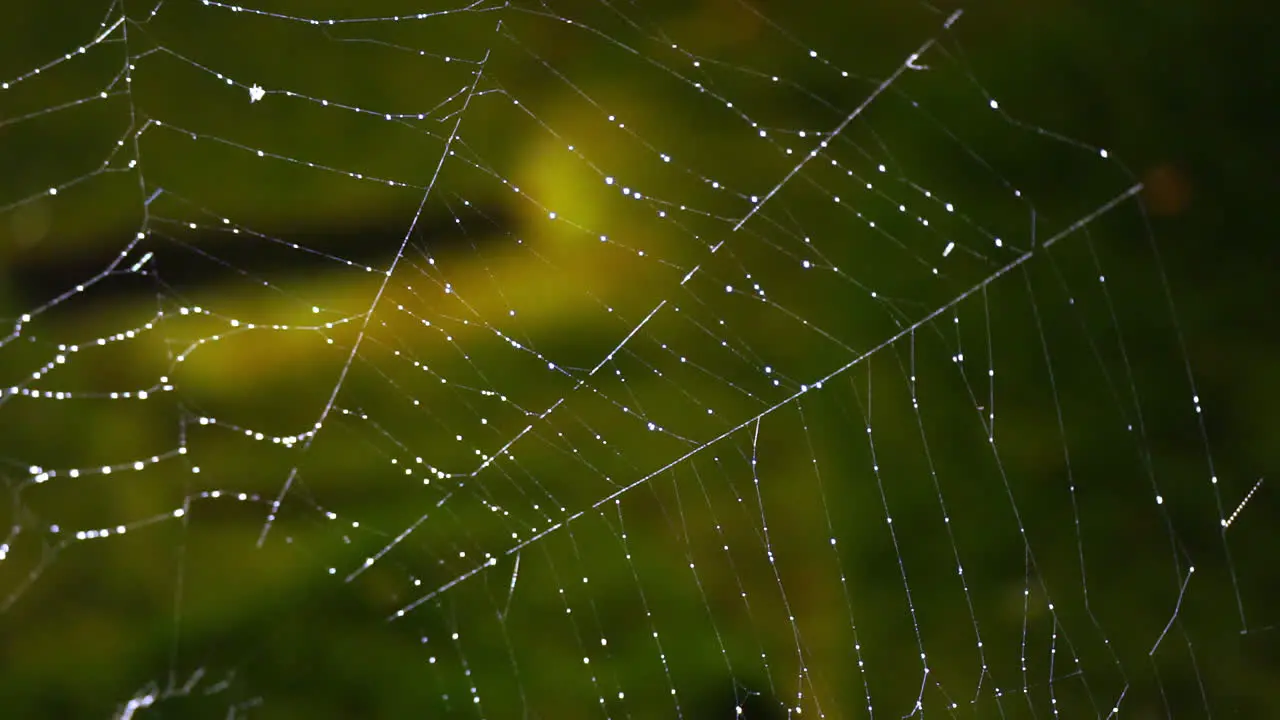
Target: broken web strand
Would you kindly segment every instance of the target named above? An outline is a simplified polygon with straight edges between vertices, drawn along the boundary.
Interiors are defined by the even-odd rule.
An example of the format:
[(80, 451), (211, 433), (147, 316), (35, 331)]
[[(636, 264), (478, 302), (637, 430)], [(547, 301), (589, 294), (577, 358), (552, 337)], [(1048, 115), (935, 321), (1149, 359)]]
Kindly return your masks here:
[[(1184, 571), (1183, 562), (1186, 552), (1181, 546), (1168, 513), (1164, 511), (1164, 494), (1157, 483), (1150, 452), (1142, 409), (1139, 403), (1131, 364), (1114, 303), (1095, 250), (1092, 243), (1085, 243), (1098, 275), (1098, 280), (1103, 289), (1102, 294), (1120, 340), (1117, 345), (1133, 402), (1133, 408), (1138, 432), (1139, 450), (1154, 493), (1154, 501), (1159, 505), (1171, 546), (1175, 582), (1178, 586), (1177, 598), (1170, 612), (1168, 621), (1148, 653), (1154, 668), (1156, 664), (1155, 655), (1170, 629), (1176, 624), (1186, 640), (1201, 698), (1208, 712), (1208, 700), (1186, 629), (1177, 621), (1187, 589), (1195, 571), (1190, 557), (1186, 557), (1187, 563)], [(1226, 522), (1220, 494), (1216, 487), (1216, 477), (1213, 478), (1215, 500), (1222, 530), (1221, 539), (1226, 561), (1226, 570), (1230, 576), (1238, 610), (1243, 624), (1243, 603), (1225, 535)], [(1172, 297), (1168, 294), (1167, 279), (1163, 279), (1163, 271), (1158, 253), (1154, 257), (1159, 268), (1165, 292), (1166, 307), (1173, 313)], [(1167, 712), (1172, 709), (1165, 684), (1157, 669), (1156, 678)], [(1197, 417), (1198, 429), (1207, 449), (1207, 437), (1202, 418)], [(1189, 362), (1178, 330), (1177, 334), (1184, 365)], [(1205, 454), (1212, 475), (1213, 464), (1212, 455)], [(1194, 379), (1189, 377), (1192, 383), (1193, 397), (1198, 400), (1198, 395), (1194, 393)], [(1201, 410), (1197, 401), (1195, 413), (1200, 414)]]
[[(1159, 507), (1172, 558), (1177, 597), (1166, 626), (1149, 651), (1154, 666), (1156, 653), (1166, 634), (1176, 624), (1186, 640), (1202, 702), (1208, 712), (1208, 699), (1186, 628), (1176, 620), (1189, 583), (1195, 570), (1193, 566), (1183, 567), (1184, 553), (1170, 516), (1164, 509), (1165, 493), (1160, 487), (1153, 464), (1142, 407), (1121, 323), (1100, 261), (1087, 229), (1079, 241), (1087, 248), (1110, 320), (1117, 337), (1114, 347), (1121, 359), (1122, 379), (1129, 395), (1128, 408), (1122, 400), (1100, 355), (1097, 340), (1081, 316), (1080, 328), (1102, 372), (1120, 416), (1126, 418), (1133, 414), (1125, 430), (1135, 433), (1135, 445), (1151, 489), (1153, 503)], [(1079, 510), (1076, 499), (1076, 488), (1071, 470), (1070, 453), (1053, 367), (1053, 362), (1030, 275), (1024, 272), (1024, 282), (1032, 311), (1052, 394), (1059, 435), (1062, 441), (1064, 461), (1067, 468), (1073, 520), (1076, 526), (1077, 546), (1080, 558), (1081, 595), (1085, 609), (1111, 655), (1127, 689), (1130, 681), (1090, 604), (1083, 542), (1079, 528)], [(1069, 304), (1075, 306), (1075, 300), (1052, 254), (1048, 253), (1045, 257)], [(1158, 669), (1155, 675), (1166, 711), (1173, 711)], [(1227, 570), (1230, 575), (1238, 606), (1242, 602), (1228, 550)], [(1168, 284), (1161, 269), (1162, 282)], [(1152, 251), (1159, 252), (1153, 244)]]
[[(1146, 243), (1153, 260), (1163, 296), (1164, 308), (1172, 325), (1196, 416), (1198, 436), (1203, 449), (1211, 489), (1218, 512), (1221, 529), (1221, 543), (1243, 633), (1249, 632), (1239, 580), (1226, 534), (1229, 523), (1225, 510), (1209, 437), (1190, 355), (1161, 250), (1155, 240), (1156, 236), (1145, 206), (1139, 203), (1137, 209), (1142, 222)], [(989, 104), (1011, 126), (1051, 138), (1066, 145), (1078, 147), (1089, 152), (1097, 152), (1102, 158), (1110, 158), (1108, 151), (1042, 127), (1032, 125), (1007, 113), (993, 97)], [(1124, 371), (1129, 380), (1129, 387), (1139, 430), (1141, 453), (1149, 452), (1142, 421), (1141, 408), (1133, 382), (1132, 366), (1128, 360), (1126, 344), (1122, 341), (1117, 344), (1121, 353)], [(1089, 248), (1108, 309), (1117, 328), (1119, 324), (1109, 289), (1105, 285), (1105, 276), (1090, 242)], [(1116, 166), (1127, 176), (1136, 181), (1135, 175), (1122, 161), (1112, 159)], [(1175, 554), (1175, 578), (1182, 578), (1181, 562)], [(954, 50), (967, 66), (963, 48), (958, 46)], [(970, 73), (969, 78), (977, 86), (977, 80)], [(1158, 494), (1156, 502), (1162, 502)]]
[[(605, 359), (607, 360), (613, 357), (621, 348), (621, 344), (613, 353), (610, 353), (609, 357)], [(640, 331), (642, 328), (643, 324), (642, 322), (641, 326), (636, 326), (633, 330), (633, 335), (635, 331)], [(139, 178), (141, 178), (141, 171), (140, 167), (138, 171), (139, 175)], [(603, 366), (603, 362), (600, 366), (597, 366), (597, 370), (598, 369)], [(757, 429), (758, 427), (758, 423), (759, 419), (758, 418), (756, 419), (757, 425)], [(986, 285), (984, 283), (983, 287), (984, 293)], [(628, 338), (632, 337), (631, 335), (627, 335)], [(780, 186), (775, 186), (775, 191), (778, 187)], [(624, 340), (623, 342), (624, 344), (628, 341)], [(136, 134), (133, 139), (136, 140)], [(109, 535), (105, 535), (104, 537), (109, 537)], [(365, 319), (367, 323), (367, 315)], [(309, 433), (306, 437), (310, 437)], [(92, 538), (95, 539), (99, 539), (96, 537)], [(263, 151), (257, 151), (260, 153)], [(914, 333), (912, 336), (914, 337)], [(16, 332), (20, 332), (20, 329), (19, 331)]]

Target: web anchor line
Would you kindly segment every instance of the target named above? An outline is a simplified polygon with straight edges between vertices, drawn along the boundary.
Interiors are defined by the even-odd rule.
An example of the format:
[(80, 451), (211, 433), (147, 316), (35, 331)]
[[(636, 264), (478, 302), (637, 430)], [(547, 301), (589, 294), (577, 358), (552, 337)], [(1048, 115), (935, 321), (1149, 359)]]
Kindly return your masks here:
[[(1028, 251), (992, 273), (981, 281), (865, 352), (833, 370), (814, 383), (803, 385), (799, 391), (739, 423), (715, 437), (615, 491), (586, 508), (577, 512), (502, 552), (506, 556), (516, 555), (525, 548), (556, 532), (591, 510), (595, 510), (660, 475), (778, 410), (864, 362), (884, 349), (895, 344), (1019, 267), (1129, 199), (1139, 194), (1145, 187), (1140, 181), (1040, 243), (1039, 249)], [(496, 557), (491, 557), (488, 561), (456, 577), (444, 585), (422, 596), (393, 613), (387, 620), (391, 621), (401, 617), (465, 580), (496, 564)]]

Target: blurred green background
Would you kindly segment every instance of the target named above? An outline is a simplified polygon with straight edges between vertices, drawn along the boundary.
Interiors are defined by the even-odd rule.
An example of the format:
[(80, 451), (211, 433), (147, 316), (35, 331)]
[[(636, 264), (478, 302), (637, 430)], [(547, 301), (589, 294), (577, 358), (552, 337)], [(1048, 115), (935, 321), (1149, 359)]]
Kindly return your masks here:
[[(980, 3), (945, 30), (952, 8), (916, 3), (544, 3), (439, 13), (404, 0), (265, 3), (245, 9), (174, 0), (158, 5), (20, 3), (6, 10), (0, 38), (0, 319), (16, 324), (1, 353), (0, 447), (9, 531), (0, 563), (0, 701), (6, 717), (99, 717), (127, 713), (130, 698), (156, 697), (133, 717), (669, 717), (908, 716), (1049, 717), (1279, 717), (1275, 598), (1277, 337), (1267, 330), (1278, 258), (1270, 233), (1276, 56), (1264, 8), (1232, 3)], [(1001, 268), (1139, 183), (1144, 190), (1000, 275)], [(820, 140), (877, 91), (873, 102), (799, 174), (777, 185)], [(1265, 477), (1224, 538), (1219, 522)], [(932, 39), (918, 63), (879, 91), (910, 54)], [(260, 544), (271, 503), (287, 484), (280, 511)]]

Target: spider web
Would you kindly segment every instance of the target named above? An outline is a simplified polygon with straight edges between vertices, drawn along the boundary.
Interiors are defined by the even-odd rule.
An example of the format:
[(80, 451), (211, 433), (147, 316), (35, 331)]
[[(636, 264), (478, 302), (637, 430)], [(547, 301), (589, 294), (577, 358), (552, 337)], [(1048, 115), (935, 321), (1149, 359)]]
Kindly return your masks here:
[(604, 2), (439, 4), (168, 1), (103, 5), (100, 15), (19, 10), (4, 56), (0, 152), (23, 170), (4, 180), (0, 213), (24, 259), (8, 277), (0, 405), (8, 530), (0, 549), (6, 688), (19, 715), (629, 717), (1085, 716), (1211, 714), (1266, 686), (1266, 668), (1246, 666), (1233, 642), (1268, 625), (1253, 618), (1269, 531), (1246, 511), (1262, 480), (1220, 477), (1170, 289), (1134, 176), (1104, 149), (1025, 121), (975, 75), (960, 39), (973, 17), (928, 5), (794, 10), (724, 1), (685, 8)]

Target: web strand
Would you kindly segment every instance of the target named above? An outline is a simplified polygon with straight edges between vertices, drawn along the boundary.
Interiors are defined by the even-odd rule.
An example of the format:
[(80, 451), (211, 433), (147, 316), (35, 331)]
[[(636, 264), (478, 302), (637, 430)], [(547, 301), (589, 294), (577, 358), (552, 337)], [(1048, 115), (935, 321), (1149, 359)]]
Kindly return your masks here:
[(1214, 715), (1261, 690), (1222, 649), (1270, 629), (1264, 604), (1267, 486), (1218, 443), (1196, 370), (1195, 334), (1183, 327), (1141, 180), (1077, 128), (1035, 125), (1045, 98), (1000, 74), (1018, 59), (989, 57), (1001, 28), (929, 4), (800, 8), (722, 2), (670, 9), (612, 2), (311, 3), (166, 0), (51, 13), (33, 4), (7, 11), (14, 42), (0, 41), (0, 156), (25, 169), (0, 184), (0, 237), (12, 262), (0, 310), (0, 475), (9, 490), (0, 542), (0, 624), (13, 647), (13, 714), (44, 716), (55, 684), (65, 713), (141, 719), (158, 712), (321, 716), (359, 705), (370, 716), (845, 717), (1169, 715), (1186, 706)]

